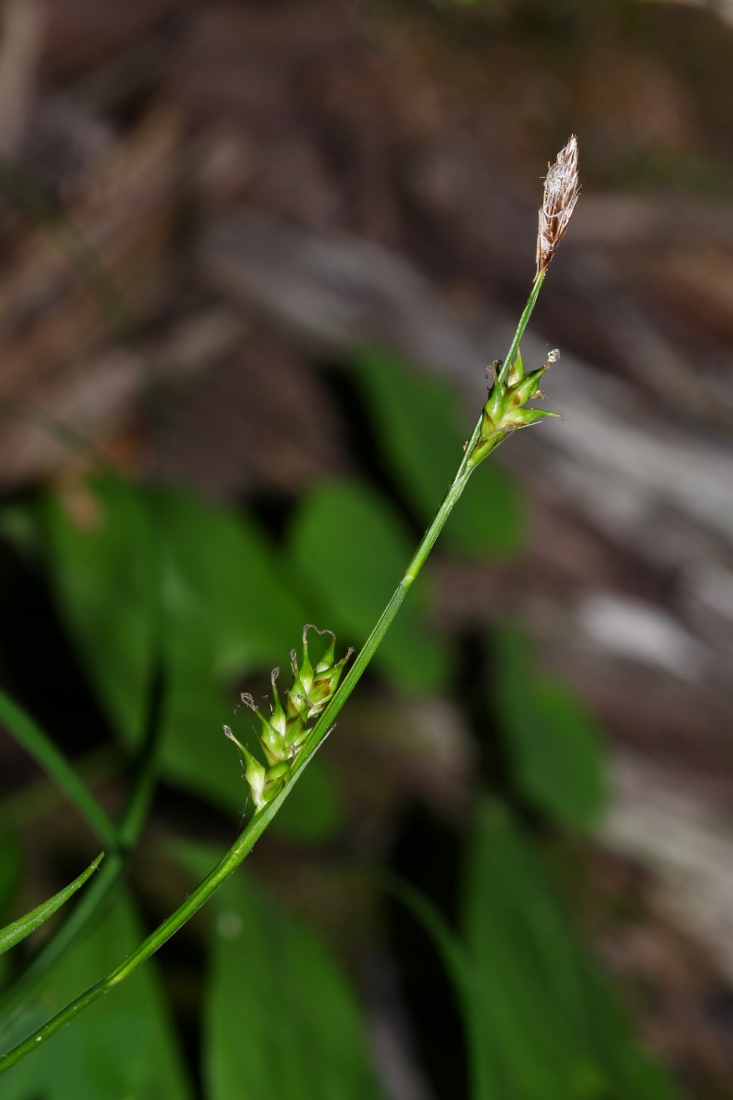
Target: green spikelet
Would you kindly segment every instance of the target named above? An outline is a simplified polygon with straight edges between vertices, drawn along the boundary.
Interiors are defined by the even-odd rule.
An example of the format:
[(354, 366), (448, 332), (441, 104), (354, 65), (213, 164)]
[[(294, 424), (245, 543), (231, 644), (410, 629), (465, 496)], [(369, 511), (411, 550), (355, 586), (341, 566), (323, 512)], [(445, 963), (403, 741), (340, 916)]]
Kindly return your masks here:
[[(245, 775), (257, 812), (277, 796), (289, 776), (292, 764), (305, 743), (311, 730), (309, 723), (322, 713), (338, 685), (345, 665), (354, 650), (349, 649), (345, 656), (337, 661), (335, 653), (336, 637), (331, 631), (321, 631), (308, 624), (303, 630), (303, 654), (299, 667), (295, 650), (291, 654), (293, 685), (286, 695), (287, 701), (284, 708), (277, 689), (278, 668), (271, 673), (272, 695), (272, 711), (269, 719), (261, 712), (250, 694), (242, 693), (242, 700), (257, 716), (260, 725), (258, 737), (269, 766), (261, 765), (236, 738), (228, 726), (224, 726), (225, 735), (238, 746), (245, 765)], [(331, 641), (327, 651), (314, 668), (308, 652), (307, 635), (312, 628), (320, 634), (330, 634)]]
[[(291, 654), (292, 667), (295, 679), (289, 698), (293, 713), (304, 713), (307, 721), (321, 714), (339, 683), (345, 664), (353, 653), (353, 649), (349, 649), (344, 657), (338, 663), (335, 658), (336, 637), (331, 631), (325, 630), (321, 631), (309, 624), (303, 630), (303, 657), (299, 668), (297, 663), (295, 651)], [(331, 642), (325, 654), (313, 669), (308, 653), (307, 636), (309, 629), (314, 629), (320, 634), (330, 634)]]
[(297, 660), (297, 654), (295, 648), (291, 652), (291, 666), (294, 678), (293, 687), (290, 694), (290, 699), (307, 699), (309, 691), (313, 683), (314, 673), (309, 657), (307, 637), (309, 629), (318, 629), (307, 623), (303, 630), (302, 639), (303, 655), (299, 666)]
[(506, 385), (502, 385), (497, 374), (483, 409), (480, 436), (471, 455), (471, 463), (476, 466), (510, 433), (548, 417), (556, 417), (560, 414), (523, 408), (528, 401), (545, 396), (539, 389), (540, 382), (550, 365), (559, 358), (559, 352), (553, 350), (539, 369), (526, 372), (519, 350), (509, 371)]
[(524, 377), (524, 366), (521, 351), (518, 350), (513, 363), (510, 369), (507, 381), (509, 386), (513, 386)]
[(224, 734), (236, 744), (240, 751), (245, 765), (245, 778), (250, 788), (256, 811), (261, 809), (276, 797), (282, 787), (289, 772), (289, 765), (282, 763), (268, 770), (258, 762), (238, 740), (228, 726), (224, 726)]
[(510, 430), (526, 427), (542, 419), (550, 417), (558, 418), (562, 418), (560, 413), (549, 411), (521, 408), (508, 414), (505, 421)]
[(496, 379), (490, 392), (489, 397), (484, 407), (483, 412), (482, 434), (494, 431), (501, 422), (504, 411), (504, 386)]
[(310, 718), (320, 715), (337, 688), (346, 664), (353, 653), (353, 649), (349, 648), (344, 656), (339, 661), (335, 661), (335, 648), (336, 638), (332, 634), (332, 641), (326, 653), (314, 670), (314, 679), (309, 696), (310, 707), (309, 714)]
[(543, 366), (537, 370), (528, 373), (513, 386), (508, 388), (505, 401), (505, 409), (510, 410), (523, 406), (526, 402), (538, 396), (540, 381), (547, 368)]
[[(288, 756), (285, 740), (285, 729), (280, 730), (265, 717), (256, 705), (252, 695), (248, 693), (242, 693), (241, 698), (243, 703), (257, 715), (260, 723), (260, 729), (258, 737), (268, 761), (272, 765), (283, 762)], [(276, 678), (273, 673), (273, 686)]]
[(276, 684), (280, 670), (277, 668), (271, 672), (271, 682), (273, 697), (272, 713), (268, 724), (285, 740), (287, 731), (287, 718), (281, 703)]

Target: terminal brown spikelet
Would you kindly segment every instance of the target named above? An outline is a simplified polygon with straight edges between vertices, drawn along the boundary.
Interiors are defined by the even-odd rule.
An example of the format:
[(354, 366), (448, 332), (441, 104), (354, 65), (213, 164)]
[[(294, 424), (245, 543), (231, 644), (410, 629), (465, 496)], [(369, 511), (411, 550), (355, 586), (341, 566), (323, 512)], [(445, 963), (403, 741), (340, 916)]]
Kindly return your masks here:
[(543, 202), (539, 214), (539, 220), (537, 244), (537, 268), (536, 277), (546, 270), (557, 248), (565, 233), (580, 193), (578, 170), (578, 145), (576, 136), (572, 135), (565, 147), (560, 151), (554, 164), (549, 165), (544, 188)]

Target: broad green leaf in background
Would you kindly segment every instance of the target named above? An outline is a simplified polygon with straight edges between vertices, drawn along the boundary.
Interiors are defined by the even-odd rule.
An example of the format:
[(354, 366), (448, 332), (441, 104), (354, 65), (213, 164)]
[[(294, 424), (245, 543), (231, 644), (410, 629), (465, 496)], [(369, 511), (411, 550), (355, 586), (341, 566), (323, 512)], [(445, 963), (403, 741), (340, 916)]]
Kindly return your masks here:
[(167, 780), (218, 805), (239, 813), (244, 810), (249, 792), (243, 779), (239, 760), (222, 731), (223, 723), (230, 723), (237, 704), (237, 697), (232, 685), (228, 690), (214, 673), (213, 643), (204, 623), (198, 633), (193, 628), (198, 619), (186, 617), (171, 624), (164, 637), (165, 692), (161, 718), (160, 770)]
[(247, 800), (238, 764), (220, 730), (236, 708), (235, 677), (288, 662), (290, 649), (299, 642), (306, 613), (277, 573), (269, 543), (253, 521), (182, 490), (144, 488), (106, 472), (78, 488), (73, 498), (46, 497), (42, 511), (49, 544), (48, 563), (61, 609), (111, 722), (129, 746), (142, 728), (153, 661), (162, 657), (164, 693), (161, 768), (168, 779), (239, 813)]
[[(406, 496), (418, 511), (420, 519), (427, 525), (435, 514), (457, 469), (469, 428), (463, 422), (455, 389), (448, 381), (407, 367), (399, 359), (385, 352), (363, 352), (356, 364), (356, 375), (368, 405), (384, 455)], [(472, 555), (487, 556), (516, 553), (520, 548), (524, 531), (520, 495), (509, 473), (493, 460), (476, 470), (446, 525), (442, 538), (453, 550)]]
[[(149, 963), (85, 1011), (68, 1026), (11, 1069), (3, 1079), (2, 1100), (190, 1100), (190, 1091), (157, 982), (154, 964)], [(18, 1033), (2, 1032), (2, 1049), (6, 1049), (116, 965), (143, 937), (129, 904), (119, 898), (88, 936), (74, 945), (42, 983), (35, 1019), (22, 1018)]]
[(215, 672), (228, 677), (288, 663), (290, 650), (299, 642), (305, 620), (302, 606), (283, 582), (273, 548), (253, 520), (182, 490), (155, 490), (152, 495), (157, 523), (164, 545), (164, 599), (167, 616), (174, 625), (191, 623), (194, 629), (205, 629), (212, 641)]
[(538, 849), (502, 805), (495, 803), (481, 807), (469, 842), (469, 854), (464, 876), (463, 933), (461, 940), (429, 902), (407, 883), (387, 878), (384, 885), (408, 906), (430, 934), (452, 980), (464, 1020), (471, 1071), (471, 1100), (680, 1100), (677, 1091), (659, 1067), (639, 1049), (605, 977), (577, 938)]
[(473, 834), (465, 886), (464, 924), (467, 944), (479, 984), (485, 1038), (501, 1076), (504, 1096), (527, 1100), (601, 1100), (604, 1083), (585, 1047), (586, 1022), (573, 950), (563, 918), (541, 879), (534, 852), (523, 841), (506, 811), (498, 805), (487, 807), (479, 817)]
[(502, 733), (518, 788), (527, 800), (561, 823), (575, 829), (586, 830), (596, 822), (605, 800), (605, 757), (602, 737), (596, 724), (581, 702), (568, 689), (540, 675), (535, 669), (530, 646), (517, 631), (505, 629), (497, 633), (495, 642), (496, 666), (495, 695)]
[(0, 955), (10, 949), (33, 932), (60, 908), (89, 878), (97, 869), (103, 857), (103, 853), (81, 874), (70, 884), (45, 902), (7, 926), (0, 929)]
[(60, 609), (111, 722), (127, 745), (136, 744), (143, 728), (158, 629), (157, 596), (158, 577), (156, 543), (143, 494), (131, 484), (110, 472), (103, 472), (63, 496), (48, 492), (41, 503), (41, 518), (47, 549), (46, 561)]
[(637, 1048), (597, 968), (590, 964), (572, 931), (568, 915), (559, 902), (539, 854), (504, 808), (495, 803), (482, 808), (472, 839), (465, 882), (464, 919), (466, 941), (479, 988), (483, 1034), (502, 1078), (501, 1100), (670, 1100), (677, 1095), (662, 1073)]
[(316, 757), (312, 758), (285, 802), (270, 825), (270, 832), (288, 841), (303, 844), (319, 844), (331, 839), (342, 831), (345, 819), (345, 810), (340, 784), (324, 753), (324, 746)]
[(239, 874), (226, 883), (214, 898), (209, 987), (206, 996), (204, 1057), (208, 1100), (340, 1100), (374, 1100), (379, 1095), (368, 1060), (364, 1027), (354, 998), (335, 961), (316, 936), (284, 913), (249, 877)]
[[(106, 472), (64, 497), (47, 494), (39, 511), (48, 549), (46, 560), (61, 611), (104, 708), (126, 744), (134, 743), (143, 724), (152, 664), (159, 654), (163, 664), (163, 698), (160, 767), (167, 780), (239, 813), (245, 809), (248, 797), (238, 758), (221, 732), (223, 723), (233, 724), (239, 707), (234, 678), (288, 663), (291, 649), (299, 644), (308, 613), (282, 579), (272, 547), (253, 520), (179, 489), (145, 488)], [(336, 831), (342, 819), (335, 782), (319, 760), (298, 783), (281, 824), (281, 833), (295, 837), (297, 819), (303, 823), (298, 833), (303, 842), (319, 842)], [(41, 733), (13, 703), (0, 697), (0, 711), (35, 756)], [(77, 781), (62, 784), (94, 825), (94, 801)]]
[[(357, 482), (333, 481), (317, 485), (300, 505), (290, 536), (292, 559), (308, 588), (320, 617), (319, 626), (327, 626), (356, 645), (363, 645), (401, 578), (414, 550), (400, 517), (388, 503), (368, 487)], [(374, 664), (399, 688), (419, 692), (438, 689), (444, 684), (449, 667), (446, 646), (426, 625), (421, 598), (421, 580), (417, 582), (375, 655)]]

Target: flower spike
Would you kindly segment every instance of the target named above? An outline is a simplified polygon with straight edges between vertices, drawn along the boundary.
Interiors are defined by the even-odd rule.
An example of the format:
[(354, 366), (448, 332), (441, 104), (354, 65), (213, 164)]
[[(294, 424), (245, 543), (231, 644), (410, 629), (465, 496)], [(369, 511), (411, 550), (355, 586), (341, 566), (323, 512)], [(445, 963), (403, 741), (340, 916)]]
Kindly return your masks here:
[[(266, 718), (257, 706), (251, 694), (242, 693), (241, 698), (245, 705), (257, 715), (260, 725), (258, 737), (267, 760), (267, 767), (259, 763), (236, 738), (228, 726), (224, 726), (225, 735), (239, 747), (245, 764), (245, 777), (250, 788), (257, 812), (274, 799), (282, 788), (289, 774), (293, 762), (305, 743), (311, 730), (307, 723), (321, 714), (338, 685), (345, 665), (354, 650), (349, 649), (344, 657), (337, 661), (335, 655), (336, 636), (330, 630), (320, 630), (308, 623), (303, 630), (303, 655), (299, 668), (295, 649), (291, 653), (291, 665), (294, 682), (286, 697), (287, 701), (284, 708), (277, 687), (279, 669), (274, 669), (271, 675), (272, 703), (270, 719)], [(321, 635), (329, 633), (331, 640), (325, 653), (314, 668), (309, 656), (307, 637), (311, 628)]]
[(580, 193), (580, 187), (578, 169), (578, 144), (576, 136), (572, 135), (566, 145), (559, 153), (554, 164), (549, 165), (544, 188), (543, 202), (539, 214), (536, 261), (537, 265), (536, 278), (547, 269), (566, 231)]

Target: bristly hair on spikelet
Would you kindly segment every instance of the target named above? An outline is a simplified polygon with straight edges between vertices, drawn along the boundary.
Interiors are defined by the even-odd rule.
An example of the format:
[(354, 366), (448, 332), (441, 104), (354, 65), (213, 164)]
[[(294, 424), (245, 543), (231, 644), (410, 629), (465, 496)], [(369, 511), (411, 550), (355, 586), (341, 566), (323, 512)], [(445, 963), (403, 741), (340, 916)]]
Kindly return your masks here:
[(537, 244), (537, 269), (535, 278), (545, 271), (565, 233), (580, 193), (578, 170), (578, 145), (576, 136), (572, 135), (564, 148), (560, 151), (554, 164), (549, 165), (544, 187), (543, 203), (539, 213), (539, 220)]

